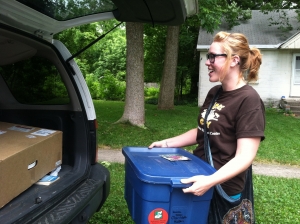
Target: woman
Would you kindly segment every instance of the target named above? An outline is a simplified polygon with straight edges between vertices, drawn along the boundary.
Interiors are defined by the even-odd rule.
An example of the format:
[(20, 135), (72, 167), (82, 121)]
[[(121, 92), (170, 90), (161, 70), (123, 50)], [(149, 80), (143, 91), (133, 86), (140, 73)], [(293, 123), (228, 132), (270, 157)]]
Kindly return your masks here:
[(223, 88), (209, 114), (206, 125), (214, 167), (218, 170), (210, 176), (196, 176), (186, 179), (181, 179), (182, 183), (194, 183), (189, 187), (182, 190), (186, 193), (191, 193), (198, 196), (203, 195), (207, 190), (216, 185), (220, 184), (227, 195), (234, 199), (239, 199), (244, 188), (245, 182), (245, 172), (251, 165), (256, 155), (260, 143), (264, 138), (265, 119), (264, 114), (264, 105), (256, 91), (250, 86), (246, 82), (258, 79), (258, 71), (261, 64), (261, 54), (259, 50), (255, 48), (250, 49), (247, 38), (242, 34), (234, 33), (218, 32), (214, 38), (213, 42), (210, 47), (205, 65), (208, 67), (208, 74), (210, 82), (221, 82), (221, 84), (214, 87), (209, 91), (202, 107), (201, 107), (198, 119), (198, 127), (178, 136), (152, 143), (148, 148), (157, 147), (183, 147), (191, 145), (199, 144), (193, 153), (197, 156), (205, 160), (204, 145), (204, 118), (207, 108), (220, 87)]

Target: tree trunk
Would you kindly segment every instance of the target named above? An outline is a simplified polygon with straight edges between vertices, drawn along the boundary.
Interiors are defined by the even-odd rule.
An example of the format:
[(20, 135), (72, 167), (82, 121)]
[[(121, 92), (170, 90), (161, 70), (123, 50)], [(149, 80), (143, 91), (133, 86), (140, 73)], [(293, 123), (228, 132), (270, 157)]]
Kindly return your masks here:
[(195, 50), (194, 53), (194, 57), (192, 58), (196, 58), (194, 60), (195, 66), (196, 64), (194, 71), (192, 71), (191, 76), (191, 77), (190, 94), (198, 97), (198, 93), (199, 89), (198, 90), (199, 82), (199, 63), (203, 63), (204, 62), (200, 60), (200, 53)]
[(126, 86), (125, 107), (124, 112), (121, 118), (118, 122), (128, 122), (132, 124), (137, 126), (144, 127), (145, 120), (144, 97), (144, 61), (143, 38), (143, 23), (135, 23), (127, 22), (126, 25), (127, 54), (126, 59)]
[(164, 64), (162, 79), (161, 81), (159, 97), (158, 102), (158, 109), (162, 110), (166, 110), (173, 109), (174, 107), (174, 96), (176, 77), (177, 66), (179, 37), (179, 26), (169, 26), (167, 30), (166, 46)]

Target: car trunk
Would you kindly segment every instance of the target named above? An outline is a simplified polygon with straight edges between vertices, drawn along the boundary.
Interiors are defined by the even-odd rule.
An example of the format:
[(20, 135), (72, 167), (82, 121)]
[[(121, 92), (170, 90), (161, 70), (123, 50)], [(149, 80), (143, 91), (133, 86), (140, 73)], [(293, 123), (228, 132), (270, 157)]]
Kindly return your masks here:
[[(70, 53), (61, 42), (53, 40), (53, 35), (66, 29), (84, 24), (111, 19), (116, 19), (122, 22), (137, 22), (176, 26), (182, 24), (188, 16), (197, 13), (197, 0), (163, 0), (157, 1), (147, 0), (143, 1), (137, 0), (129, 1), (123, 0), (101, 1), (76, 1), (75, 5), (73, 1), (23, 0), (12, 1), (0, 0), (0, 122), (5, 122), (61, 131), (63, 135), (61, 170), (59, 174), (60, 179), (49, 186), (43, 186), (34, 184), (0, 209), (0, 223), (71, 223), (85, 223), (96, 210), (102, 206), (109, 193), (110, 176), (108, 170), (95, 161), (97, 148), (96, 131), (96, 116), (92, 100), (81, 72)], [(73, 219), (75, 213), (78, 217)], [(67, 213), (73, 213), (69, 217)]]
[[(109, 175), (105, 169), (97, 168), (99, 173), (103, 172), (103, 180), (95, 180), (91, 171), (91, 165), (95, 163), (96, 144), (96, 131), (93, 119), (88, 121), (86, 111), (84, 108), (82, 100), (79, 96), (79, 91), (74, 84), (73, 74), (68, 71), (68, 67), (56, 49), (50, 43), (37, 39), (23, 38), (21, 34), (16, 34), (9, 31), (14, 29), (5, 29), (0, 24), (0, 41), (3, 47), (0, 47), (0, 121), (5, 122), (62, 131), (63, 135), (62, 158), (62, 165), (59, 174), (60, 179), (49, 186), (33, 185), (0, 209), (0, 223), (12, 223), (15, 221), (22, 223), (34, 223), (36, 216), (42, 214), (45, 209), (54, 208), (63, 197), (67, 199), (62, 203), (66, 203), (65, 210), (56, 211), (56, 215), (60, 215), (68, 212), (70, 206), (74, 206), (77, 200), (86, 200), (87, 191), (90, 191), (96, 187), (104, 184)], [(27, 61), (36, 57), (38, 61), (42, 58), (46, 58), (46, 62), (51, 64), (49, 71), (55, 68), (54, 72), (57, 80), (58, 74), (62, 75), (60, 85), (65, 84), (64, 90), (67, 94), (61, 99), (57, 99), (57, 96), (51, 96), (54, 100), (49, 100), (46, 95), (33, 93), (40, 89), (33, 86), (35, 76), (28, 76), (38, 71), (42, 75), (41, 68), (36, 68), (30, 73)], [(18, 77), (23, 73), (27, 75), (31, 84), (25, 86), (25, 80)], [(97, 200), (105, 200), (106, 195), (102, 192), (95, 196)], [(11, 51), (8, 51), (5, 45), (9, 45), (10, 49), (16, 48), (17, 55), (11, 55)], [(71, 199), (67, 197), (73, 189), (74, 193)], [(14, 86), (12, 83), (11, 77), (14, 77)], [(40, 62), (44, 64), (44, 59)], [(27, 214), (24, 218), (22, 214)], [(14, 87), (18, 84), (18, 88)]]

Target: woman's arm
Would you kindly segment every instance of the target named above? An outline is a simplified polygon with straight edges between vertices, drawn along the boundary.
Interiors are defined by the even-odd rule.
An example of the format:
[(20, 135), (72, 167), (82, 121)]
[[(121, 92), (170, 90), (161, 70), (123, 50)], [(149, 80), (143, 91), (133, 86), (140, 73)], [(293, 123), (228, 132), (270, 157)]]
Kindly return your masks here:
[(191, 130), (183, 134), (179, 135), (175, 137), (170, 138), (155, 142), (152, 143), (149, 147), (150, 149), (154, 147), (183, 147), (193, 145), (197, 143), (196, 141), (197, 133), (197, 128), (193, 129), (191, 129)]
[(237, 149), (235, 157), (213, 174), (209, 176), (201, 176), (203, 175), (196, 176), (186, 179), (181, 180), (182, 183), (194, 183), (191, 187), (184, 189), (183, 190), (184, 193), (192, 193), (198, 196), (202, 195), (208, 190), (215, 185), (220, 184), (234, 177), (240, 173), (246, 170), (252, 163), (256, 155), (260, 143), (261, 137), (255, 138), (242, 138), (237, 140)]

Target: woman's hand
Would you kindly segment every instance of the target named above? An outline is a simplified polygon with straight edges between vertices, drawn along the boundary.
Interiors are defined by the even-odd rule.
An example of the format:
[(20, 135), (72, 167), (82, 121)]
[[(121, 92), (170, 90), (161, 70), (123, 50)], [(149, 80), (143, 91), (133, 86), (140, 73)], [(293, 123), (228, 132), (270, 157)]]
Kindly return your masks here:
[(208, 190), (215, 185), (220, 184), (234, 177), (240, 173), (246, 170), (252, 163), (256, 155), (260, 142), (260, 137), (254, 137), (252, 138), (241, 138), (237, 140), (237, 149), (235, 157), (232, 159), (217, 171), (213, 174), (209, 176), (195, 176), (186, 179), (182, 179), (181, 182), (186, 184), (188, 183), (192, 183), (194, 184), (190, 187), (182, 190), (185, 193), (192, 193), (195, 195), (200, 196), (204, 194)]
[(160, 140), (162, 141), (153, 142), (148, 148), (150, 149), (154, 147), (158, 147), (165, 148), (169, 147), (167, 141), (168, 140)]
[(183, 192), (186, 193), (191, 193), (197, 196), (201, 196), (205, 194), (212, 186), (213, 188), (212, 180), (211, 176), (198, 175), (190, 178), (185, 179), (181, 179), (181, 182), (185, 184), (192, 183), (193, 183), (193, 185), (187, 188), (183, 189)]
[(150, 149), (154, 147), (171, 148), (177, 148), (193, 145), (197, 143), (196, 141), (197, 133), (197, 128), (194, 128), (180, 135), (170, 138), (159, 141), (153, 142), (148, 148)]

